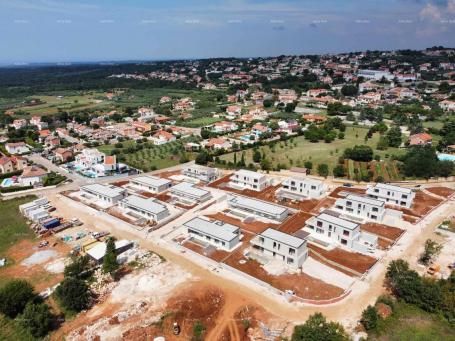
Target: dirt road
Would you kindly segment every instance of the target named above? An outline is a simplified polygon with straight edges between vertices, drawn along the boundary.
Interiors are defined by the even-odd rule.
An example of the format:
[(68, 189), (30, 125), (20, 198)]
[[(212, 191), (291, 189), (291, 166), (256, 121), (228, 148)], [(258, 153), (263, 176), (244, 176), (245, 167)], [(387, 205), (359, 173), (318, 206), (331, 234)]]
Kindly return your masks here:
[(272, 314), (295, 323), (304, 322), (313, 312), (321, 312), (330, 319), (343, 323), (348, 329), (352, 329), (356, 324), (363, 310), (369, 304), (374, 303), (376, 297), (384, 292), (383, 282), (387, 264), (393, 259), (402, 258), (411, 260), (417, 257), (417, 252), (425, 240), (429, 238), (438, 224), (453, 211), (455, 204), (452, 200), (432, 212), (431, 217), (425, 219), (415, 227), (415, 231), (408, 232), (400, 241), (374, 269), (364, 282), (359, 281), (355, 283), (349, 296), (340, 302), (327, 306), (315, 306), (284, 303), (283, 299), (260, 288), (256, 288), (252, 285), (242, 285), (226, 276), (221, 277), (202, 265), (196, 263), (187, 256), (166, 247), (166, 243), (155, 238), (155, 240), (140, 238), (137, 231), (133, 232), (131, 227), (109, 219), (102, 213), (96, 213), (81, 204), (73, 202), (69, 199), (56, 195), (50, 195), (49, 199), (57, 209), (58, 214), (68, 218), (77, 217), (86, 223), (87, 227), (96, 230), (109, 230), (118, 238), (137, 240), (142, 247), (149, 249), (160, 254), (170, 261), (179, 265), (197, 277), (222, 289), (230, 296), (226, 307), (223, 313), (223, 320), (220, 319), (219, 327), (215, 328), (212, 332), (215, 336), (220, 334), (228, 324), (229, 318), (238, 309), (248, 303), (259, 305), (263, 307)]

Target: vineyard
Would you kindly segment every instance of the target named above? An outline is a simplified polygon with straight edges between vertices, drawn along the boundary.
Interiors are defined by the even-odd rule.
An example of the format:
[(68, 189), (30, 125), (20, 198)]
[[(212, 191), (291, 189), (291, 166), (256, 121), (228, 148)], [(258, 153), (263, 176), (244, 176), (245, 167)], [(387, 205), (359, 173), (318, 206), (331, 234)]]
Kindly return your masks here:
[(383, 161), (379, 162), (375, 161), (369, 162), (360, 162), (349, 160), (345, 160), (345, 166), (347, 177), (352, 180), (362, 179), (368, 176), (369, 170), (373, 174), (372, 181), (380, 177), (386, 182), (391, 181), (402, 180), (396, 161)]

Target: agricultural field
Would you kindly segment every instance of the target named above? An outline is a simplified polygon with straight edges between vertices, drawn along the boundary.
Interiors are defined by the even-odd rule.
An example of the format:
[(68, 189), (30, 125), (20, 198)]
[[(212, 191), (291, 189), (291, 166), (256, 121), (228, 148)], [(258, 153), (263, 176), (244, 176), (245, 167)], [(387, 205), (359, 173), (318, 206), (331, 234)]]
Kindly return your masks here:
[(185, 143), (198, 141), (193, 137), (188, 138), (183, 138), (157, 147), (150, 142), (140, 143), (133, 141), (126, 141), (121, 143), (121, 147), (116, 147), (116, 145), (106, 145), (98, 147), (99, 150), (109, 155), (117, 155), (118, 161), (123, 162), (132, 167), (146, 171), (156, 170), (174, 166), (180, 163), (183, 155), (190, 160), (195, 158), (195, 153), (186, 153), (183, 147)]
[(202, 127), (205, 126), (210, 125), (216, 122), (222, 121), (222, 119), (213, 117), (202, 117), (200, 118), (192, 119), (183, 121), (178, 124), (180, 126), (192, 128)]
[(369, 340), (388, 340), (392, 341), (405, 340), (418, 340), (422, 341), (431, 340), (455, 340), (455, 332), (454, 328), (437, 316), (432, 315), (412, 306), (401, 302), (394, 303), (394, 311), (392, 315), (379, 323), (377, 330), (369, 335)]
[[(11, 110), (15, 111), (26, 112), (31, 116), (35, 115), (42, 116), (50, 114), (56, 114), (60, 109), (64, 111), (71, 112), (87, 109), (92, 109), (106, 107), (109, 105), (104, 92), (85, 92), (83, 93), (71, 92), (67, 94), (62, 94), (63, 97), (57, 97), (61, 94), (36, 96), (25, 98), (24, 101), (28, 101), (33, 99), (41, 101), (36, 105), (29, 105), (16, 102), (11, 104), (15, 106)], [(6, 102), (2, 103), (2, 107), (9, 107)]]
[(370, 172), (373, 174), (373, 179), (380, 177), (386, 182), (400, 180), (403, 178), (400, 174), (398, 167), (398, 163), (393, 160), (386, 159), (386, 160), (379, 162), (375, 161), (369, 162), (358, 162), (351, 160), (345, 160), (344, 166), (347, 172), (347, 176), (346, 177), (352, 180), (356, 180), (365, 176)]
[[(320, 163), (327, 163), (330, 171), (337, 165), (339, 157), (343, 155), (345, 148), (351, 148), (356, 145), (368, 145), (373, 149), (375, 154), (380, 155), (381, 159), (385, 160), (389, 159), (391, 155), (399, 155), (404, 154), (405, 150), (396, 148), (389, 148), (383, 151), (376, 150), (376, 146), (379, 140), (379, 134), (374, 134), (373, 137), (365, 142), (364, 138), (368, 130), (366, 127), (347, 127), (344, 139), (337, 139), (330, 143), (320, 142), (316, 143), (312, 143), (301, 136), (296, 137), (287, 141), (279, 142), (273, 147), (269, 146), (263, 146), (259, 148), (261, 154), (265, 154), (268, 159), (272, 162), (272, 167), (276, 167), (280, 163), (288, 168), (293, 167), (303, 167), (305, 161), (312, 161), (314, 171)], [(252, 157), (253, 149), (245, 151), (245, 158), (246, 164), (253, 163)], [(234, 152), (220, 157), (220, 159), (228, 161), (233, 161), (234, 157)], [(237, 152), (237, 160), (239, 160), (240, 152)]]

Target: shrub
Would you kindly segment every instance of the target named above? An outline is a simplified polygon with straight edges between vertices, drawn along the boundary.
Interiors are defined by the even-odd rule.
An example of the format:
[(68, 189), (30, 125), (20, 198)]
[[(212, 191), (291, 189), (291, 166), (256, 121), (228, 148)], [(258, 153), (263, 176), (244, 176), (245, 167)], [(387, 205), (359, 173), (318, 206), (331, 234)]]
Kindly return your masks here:
[(12, 280), (5, 285), (0, 291), (0, 312), (7, 316), (11, 318), (15, 317), (23, 311), (27, 303), (36, 297), (33, 288), (27, 281), (23, 280)]
[(28, 302), (23, 312), (19, 318), (19, 322), (23, 328), (28, 329), (33, 336), (38, 337), (42, 337), (46, 335), (51, 329), (52, 324), (53, 316), (50, 310), (49, 306), (43, 303), (36, 303)]
[(360, 321), (363, 326), (364, 326), (365, 330), (369, 331), (375, 329), (376, 329), (377, 326), (380, 319), (380, 317), (376, 308), (370, 305), (362, 312), (362, 316)]
[(57, 288), (55, 292), (56, 297), (58, 298), (61, 305), (66, 309), (76, 312), (82, 311), (82, 310), (87, 308), (89, 304), (90, 293), (87, 284), (83, 280), (71, 277), (67, 277), (69, 278), (65, 278)]

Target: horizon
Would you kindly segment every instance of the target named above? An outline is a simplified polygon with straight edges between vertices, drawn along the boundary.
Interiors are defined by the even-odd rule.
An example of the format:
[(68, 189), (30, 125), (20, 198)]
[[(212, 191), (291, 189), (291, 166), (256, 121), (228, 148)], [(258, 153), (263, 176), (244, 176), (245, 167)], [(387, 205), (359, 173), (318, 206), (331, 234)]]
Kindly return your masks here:
[(275, 0), (196, 0), (189, 3), (179, 0), (170, 3), (160, 0), (149, 3), (144, 0), (135, 0), (123, 5), (119, 0), (102, 0), (94, 4), (84, 1), (79, 2), (44, 0), (0, 0), (0, 15), (2, 32), (9, 32), (4, 38), (5, 48), (0, 56), (0, 64), (65, 63), (93, 63), (105, 61), (119, 62), (128, 61), (155, 61), (224, 58), (253, 58), (283, 55), (335, 54), (353, 51), (378, 50), (384, 51), (409, 49), (421, 50), (434, 45), (455, 46), (455, 0), (387, 0), (380, 3), (369, 1), (347, 0), (341, 6), (336, 0), (320, 1)]

